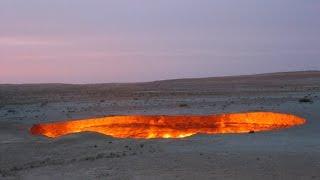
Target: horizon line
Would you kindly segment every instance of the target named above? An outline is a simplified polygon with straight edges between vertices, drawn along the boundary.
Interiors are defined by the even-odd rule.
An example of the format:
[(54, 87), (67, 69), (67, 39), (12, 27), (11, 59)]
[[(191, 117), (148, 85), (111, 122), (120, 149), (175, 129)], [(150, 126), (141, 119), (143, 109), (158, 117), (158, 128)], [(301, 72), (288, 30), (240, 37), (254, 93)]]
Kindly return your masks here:
[(144, 81), (124, 82), (113, 82), (93, 83), (64, 83), (60, 82), (36, 83), (10, 83), (0, 83), (0, 85), (55, 85), (53, 84), (60, 85), (93, 85), (112, 84), (120, 84), (118, 85), (125, 84), (131, 84), (150, 83), (166, 81), (185, 80), (195, 79), (199, 79), (218, 78), (237, 77), (253, 76), (270, 75), (282, 74), (289, 73), (320, 73), (320, 70), (299, 70), (297, 71), (279, 71), (263, 73), (240, 74), (238, 75), (224, 75), (218, 76), (220, 75), (215, 76), (195, 77), (178, 78), (153, 80), (154, 81)]

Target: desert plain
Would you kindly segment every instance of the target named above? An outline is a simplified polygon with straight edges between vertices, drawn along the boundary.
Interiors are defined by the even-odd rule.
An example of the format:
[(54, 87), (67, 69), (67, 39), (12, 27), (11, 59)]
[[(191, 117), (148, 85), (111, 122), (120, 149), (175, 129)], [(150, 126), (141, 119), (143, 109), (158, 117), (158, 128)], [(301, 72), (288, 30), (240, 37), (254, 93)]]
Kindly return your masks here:
[[(159, 179), (313, 179), (320, 179), (320, 71), (303, 71), (301, 72), (292, 72), (222, 77), (168, 80), (138, 83), (84, 84), (80, 85), (64, 84), (0, 84), (0, 179), (117, 179), (121, 180), (132, 179), (140, 180)], [(236, 134), (222, 134), (212, 135), (200, 134), (180, 139), (121, 139), (90, 132), (77, 133), (57, 138), (51, 138), (31, 135), (29, 131), (33, 124), (85, 118), (118, 115), (205, 115), (251, 111), (267, 111), (293, 114), (305, 118), (306, 124), (292, 128), (263, 132)]]

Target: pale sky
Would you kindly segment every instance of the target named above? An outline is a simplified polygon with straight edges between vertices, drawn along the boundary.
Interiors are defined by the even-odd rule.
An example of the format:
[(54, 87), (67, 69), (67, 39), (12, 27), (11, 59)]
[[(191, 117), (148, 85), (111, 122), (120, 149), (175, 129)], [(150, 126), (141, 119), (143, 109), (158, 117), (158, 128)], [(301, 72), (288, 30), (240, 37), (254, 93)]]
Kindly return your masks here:
[(0, 0), (0, 83), (95, 83), (148, 81), (165, 79), (250, 74), (283, 71), (310, 70), (320, 70), (320, 0), (315, 0)]

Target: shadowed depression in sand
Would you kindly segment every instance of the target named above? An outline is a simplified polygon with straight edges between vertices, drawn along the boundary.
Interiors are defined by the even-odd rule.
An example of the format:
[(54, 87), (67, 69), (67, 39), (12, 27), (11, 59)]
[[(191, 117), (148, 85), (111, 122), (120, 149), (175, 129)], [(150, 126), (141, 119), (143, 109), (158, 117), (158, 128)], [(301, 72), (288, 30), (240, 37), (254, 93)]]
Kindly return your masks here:
[(67, 121), (34, 125), (30, 130), (33, 135), (42, 135), (53, 138), (69, 134), (83, 132), (96, 132), (118, 138), (141, 138), (145, 139), (156, 138), (182, 138), (198, 134), (213, 134), (236, 133), (243, 133), (265, 131), (286, 128), (304, 124), (305, 123), (305, 119), (292, 115), (270, 112), (249, 112), (245, 113), (238, 113), (215, 115), (200, 116), (192, 115), (189, 116), (185, 115), (174, 116), (158, 115), (147, 115), (143, 116), (139, 115), (125, 116), (113, 116), (80, 120)]

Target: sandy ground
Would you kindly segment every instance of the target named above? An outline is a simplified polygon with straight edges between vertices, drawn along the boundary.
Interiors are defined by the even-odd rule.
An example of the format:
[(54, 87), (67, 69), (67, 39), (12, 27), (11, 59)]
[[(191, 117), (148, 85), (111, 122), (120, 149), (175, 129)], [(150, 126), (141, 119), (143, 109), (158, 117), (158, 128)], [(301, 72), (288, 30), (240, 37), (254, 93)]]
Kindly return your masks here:
[[(73, 85), (55, 84), (27, 85), (0, 85), (0, 179), (152, 179), (320, 179), (320, 72), (295, 72), (247, 76), (160, 81), (147, 83), (121, 84)], [(225, 112), (239, 112), (257, 110), (290, 113), (307, 118), (307, 125), (284, 130), (250, 134), (210, 135), (198, 135), (183, 139), (160, 139), (148, 140), (118, 139), (97, 134), (91, 133), (74, 134), (56, 139), (50, 139), (30, 135), (28, 129), (35, 123), (118, 114), (215, 114)], [(298, 100), (306, 96), (311, 99), (313, 103), (300, 103)]]

